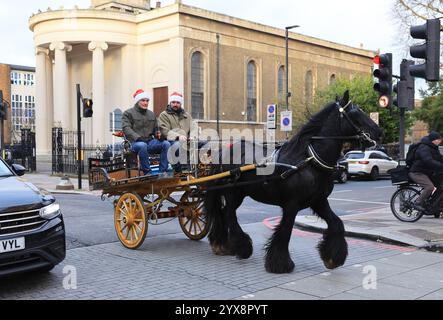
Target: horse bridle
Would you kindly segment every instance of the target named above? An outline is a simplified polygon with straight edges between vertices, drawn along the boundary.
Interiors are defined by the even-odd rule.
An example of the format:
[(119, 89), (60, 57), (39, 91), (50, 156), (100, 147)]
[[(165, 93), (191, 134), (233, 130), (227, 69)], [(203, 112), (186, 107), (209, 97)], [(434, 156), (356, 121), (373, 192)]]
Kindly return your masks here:
[(357, 140), (361, 142), (365, 141), (371, 143), (375, 147), (377, 142), (373, 140), (368, 133), (365, 132), (356, 125), (349, 116), (346, 111), (347, 108), (352, 105), (353, 107), (352, 101), (350, 101), (343, 107), (340, 106), (339, 102), (335, 102), (338, 108), (340, 113), (340, 117), (342, 118), (344, 117), (355, 131), (357, 135), (347, 136), (327, 136), (329, 137), (321, 136), (315, 136), (310, 139), (314, 140)]
[[(323, 136), (315, 136), (310, 139), (313, 140), (358, 140), (361, 144), (365, 141), (370, 143), (376, 146), (376, 142), (372, 139), (369, 134), (365, 132), (356, 125), (349, 116), (346, 111), (347, 108), (352, 105), (352, 101), (349, 101), (344, 107), (340, 106), (339, 102), (336, 102), (337, 107), (339, 108), (340, 116), (342, 119), (344, 117), (348, 122), (352, 128), (356, 131), (356, 135), (350, 136), (331, 136), (327, 137)], [(327, 170), (335, 170), (337, 166), (331, 166), (324, 161), (320, 157), (315, 150), (312, 144), (308, 144), (308, 150), (309, 156), (321, 167)], [(341, 127), (341, 121), (340, 124)]]

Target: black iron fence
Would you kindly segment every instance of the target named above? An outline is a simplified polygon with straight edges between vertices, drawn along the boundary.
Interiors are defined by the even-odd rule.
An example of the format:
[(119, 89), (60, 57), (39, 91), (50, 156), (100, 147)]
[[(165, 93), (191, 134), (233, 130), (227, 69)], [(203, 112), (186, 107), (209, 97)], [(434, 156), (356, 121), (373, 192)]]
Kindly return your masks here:
[[(77, 131), (65, 131), (61, 128), (53, 128), (52, 133), (52, 174), (78, 174), (78, 156), (78, 136)], [(80, 154), (82, 175), (88, 173), (89, 167), (89, 158), (100, 159), (105, 159), (120, 155), (122, 150), (121, 144), (111, 145), (89, 145), (85, 144), (85, 136), (84, 132), (81, 132), (82, 146)]]

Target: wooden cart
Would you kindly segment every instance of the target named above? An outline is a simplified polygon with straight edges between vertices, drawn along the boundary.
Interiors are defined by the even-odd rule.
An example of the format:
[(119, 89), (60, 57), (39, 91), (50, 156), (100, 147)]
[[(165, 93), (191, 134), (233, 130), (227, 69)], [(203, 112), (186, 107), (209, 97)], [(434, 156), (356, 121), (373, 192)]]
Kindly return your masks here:
[[(120, 242), (128, 249), (137, 249), (142, 245), (146, 237), (149, 225), (160, 225), (159, 220), (177, 218), (182, 230), (189, 239), (197, 241), (202, 239), (208, 234), (210, 226), (207, 220), (203, 206), (203, 198), (205, 190), (205, 185), (209, 182), (219, 179), (231, 177), (231, 172), (227, 172), (209, 176), (211, 165), (200, 165), (194, 170), (178, 176), (168, 177), (160, 177), (159, 175), (139, 176), (133, 176), (138, 174), (130, 169), (123, 158), (109, 160), (97, 159), (89, 159), (89, 181), (91, 190), (102, 190), (102, 198), (111, 197), (116, 197), (114, 203), (115, 211), (114, 215), (115, 229)], [(256, 169), (257, 165), (250, 165), (238, 169), (242, 172)], [(176, 196), (178, 192), (182, 193), (178, 201)], [(165, 204), (171, 204), (166, 209)]]

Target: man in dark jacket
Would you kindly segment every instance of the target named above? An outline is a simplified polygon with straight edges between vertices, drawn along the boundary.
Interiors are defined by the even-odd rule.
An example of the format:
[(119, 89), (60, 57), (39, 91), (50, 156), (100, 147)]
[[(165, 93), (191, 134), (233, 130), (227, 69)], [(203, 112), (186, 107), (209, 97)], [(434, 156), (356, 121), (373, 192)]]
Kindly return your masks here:
[(145, 176), (151, 172), (149, 158), (149, 154), (160, 153), (160, 172), (162, 173), (167, 171), (169, 163), (168, 164), (167, 154), (171, 144), (167, 141), (159, 141), (160, 135), (156, 117), (154, 113), (148, 109), (150, 98), (149, 94), (139, 89), (134, 95), (134, 107), (124, 112), (122, 119), (122, 125), (123, 131), (126, 137), (132, 144), (132, 151), (137, 153), (139, 155), (141, 167)]
[[(442, 139), (439, 133), (433, 131), (427, 136), (423, 138), (415, 153), (414, 161), (409, 174), (410, 178), (424, 188), (416, 202), (416, 208), (421, 211), (425, 211), (424, 206), (424, 202), (437, 190), (431, 179), (434, 174), (443, 172), (443, 156), (440, 154), (438, 146), (442, 143)], [(441, 181), (437, 181), (439, 185)]]

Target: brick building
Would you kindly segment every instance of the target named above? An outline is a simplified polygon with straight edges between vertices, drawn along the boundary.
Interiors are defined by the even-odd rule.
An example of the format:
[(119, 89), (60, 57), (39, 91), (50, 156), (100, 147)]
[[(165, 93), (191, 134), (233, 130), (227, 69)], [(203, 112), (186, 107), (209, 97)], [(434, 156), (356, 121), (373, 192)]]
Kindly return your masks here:
[[(149, 92), (153, 98), (150, 106), (157, 114), (165, 108), (169, 94), (175, 91), (184, 93), (185, 99), (184, 107), (198, 120), (202, 128), (215, 127), (217, 98), (217, 61), (220, 62), (219, 84), (220, 100), (220, 116), (222, 128), (251, 129), (265, 127), (267, 105), (282, 102), (285, 91), (285, 30), (280, 29), (185, 5), (180, 1), (164, 7), (151, 7), (148, 0), (92, 0), (90, 9), (55, 10), (34, 14), (28, 22), (34, 36), (36, 51), (37, 111), (36, 126), (38, 155), (49, 155), (51, 147), (51, 128), (56, 124), (70, 130), (76, 129), (76, 83), (81, 85), (83, 95), (94, 99), (94, 118), (83, 120), (87, 144), (108, 144), (112, 142), (112, 130), (122, 112), (132, 106), (132, 95), (136, 89), (142, 88)], [(375, 52), (343, 45), (290, 32), (289, 43), (289, 85), (292, 96), (290, 104), (295, 113), (313, 102), (315, 92), (337, 78), (371, 74)]]

